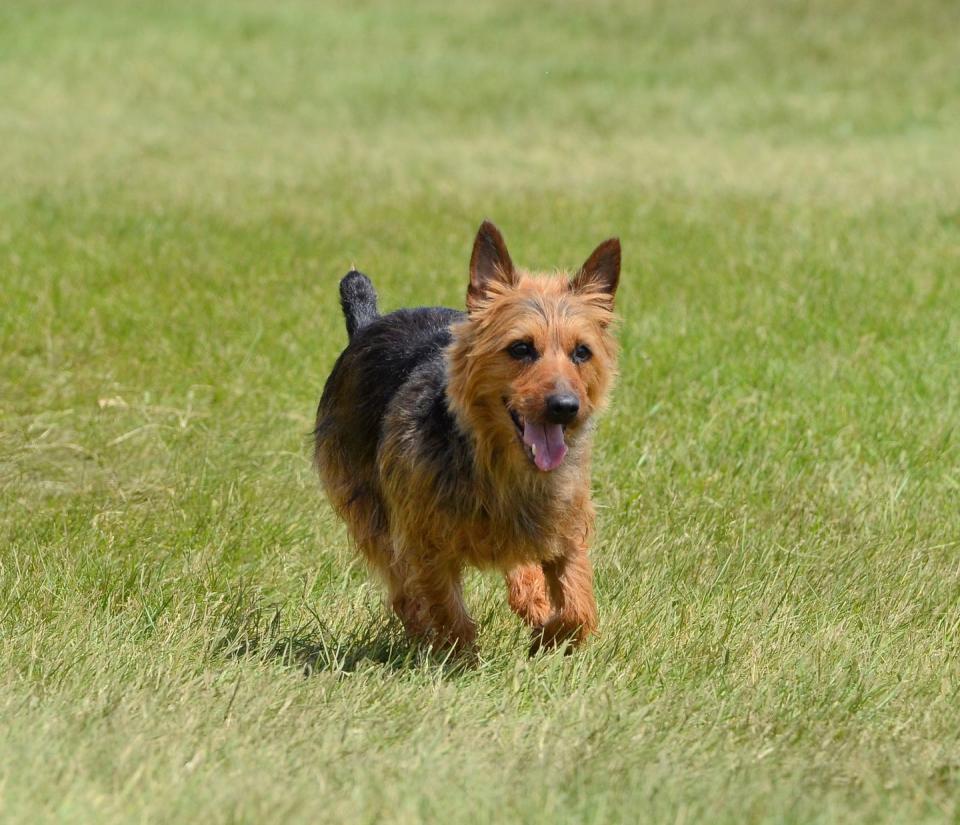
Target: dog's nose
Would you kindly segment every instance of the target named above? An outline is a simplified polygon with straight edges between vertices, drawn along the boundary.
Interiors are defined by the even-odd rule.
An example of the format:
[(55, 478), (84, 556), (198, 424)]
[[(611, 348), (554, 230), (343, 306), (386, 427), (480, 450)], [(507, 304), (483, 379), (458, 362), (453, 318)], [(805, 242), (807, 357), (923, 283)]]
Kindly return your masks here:
[(557, 393), (546, 397), (546, 418), (550, 423), (561, 424), (568, 424), (576, 417), (580, 406), (578, 397), (571, 393)]

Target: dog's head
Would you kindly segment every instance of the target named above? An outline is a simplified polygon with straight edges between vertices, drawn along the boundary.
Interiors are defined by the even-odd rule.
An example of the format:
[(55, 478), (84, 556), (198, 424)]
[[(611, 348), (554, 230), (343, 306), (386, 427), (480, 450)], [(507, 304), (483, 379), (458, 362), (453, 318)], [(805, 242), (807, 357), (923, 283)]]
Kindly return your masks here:
[(450, 396), (455, 410), (497, 456), (547, 473), (562, 466), (569, 450), (597, 410), (604, 405), (615, 371), (616, 347), (611, 332), (614, 298), (619, 280), (621, 251), (618, 238), (609, 239), (598, 246), (576, 274), (532, 275), (515, 268), (501, 234), (491, 222), (481, 224), (471, 255), (466, 320), (454, 328), (454, 342), (450, 349)]

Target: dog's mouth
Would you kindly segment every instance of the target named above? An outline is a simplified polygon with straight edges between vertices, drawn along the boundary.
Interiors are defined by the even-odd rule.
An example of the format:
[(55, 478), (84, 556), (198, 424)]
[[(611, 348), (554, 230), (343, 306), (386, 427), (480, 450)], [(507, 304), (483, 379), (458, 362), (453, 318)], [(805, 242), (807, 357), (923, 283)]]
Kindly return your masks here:
[(525, 418), (508, 406), (506, 406), (515, 427), (522, 446), (529, 460), (541, 471), (549, 472), (559, 467), (567, 453), (567, 447), (564, 437), (565, 426), (558, 424), (533, 422)]

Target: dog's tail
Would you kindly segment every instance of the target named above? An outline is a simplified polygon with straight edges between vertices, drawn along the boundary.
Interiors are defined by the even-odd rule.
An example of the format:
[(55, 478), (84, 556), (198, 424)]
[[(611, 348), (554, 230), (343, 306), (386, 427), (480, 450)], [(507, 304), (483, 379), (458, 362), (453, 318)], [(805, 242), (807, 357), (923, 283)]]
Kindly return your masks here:
[(351, 270), (340, 282), (339, 288), (342, 308), (345, 318), (348, 335), (352, 340), (356, 333), (377, 319), (379, 315), (377, 304), (377, 296), (372, 283), (368, 277), (359, 271)]

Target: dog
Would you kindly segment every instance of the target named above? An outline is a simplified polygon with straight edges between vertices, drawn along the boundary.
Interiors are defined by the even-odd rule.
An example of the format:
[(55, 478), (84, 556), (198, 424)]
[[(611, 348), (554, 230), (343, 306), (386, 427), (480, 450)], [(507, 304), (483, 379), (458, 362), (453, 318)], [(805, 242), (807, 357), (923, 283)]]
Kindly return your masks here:
[(476, 236), (470, 261), (465, 312), (444, 308), (401, 309), (381, 316), (372, 282), (362, 273), (351, 270), (339, 284), (349, 342), (332, 369), (319, 402), (314, 436), (316, 468), (335, 511), (345, 520), (353, 542), (386, 586), (388, 602), (410, 636), (442, 648), (473, 649), (477, 629), (464, 604), (461, 575), (467, 566), (501, 571), (506, 577), (509, 606), (532, 628), (531, 654), (544, 647), (572, 648), (588, 637), (598, 626), (589, 551), (596, 519), (590, 491), (591, 446), (594, 415), (605, 406), (616, 371), (616, 343), (612, 333), (614, 299), (620, 277), (621, 249), (617, 237), (602, 242), (575, 274), (533, 275), (514, 266), (502, 235), (491, 222), (483, 222)]

